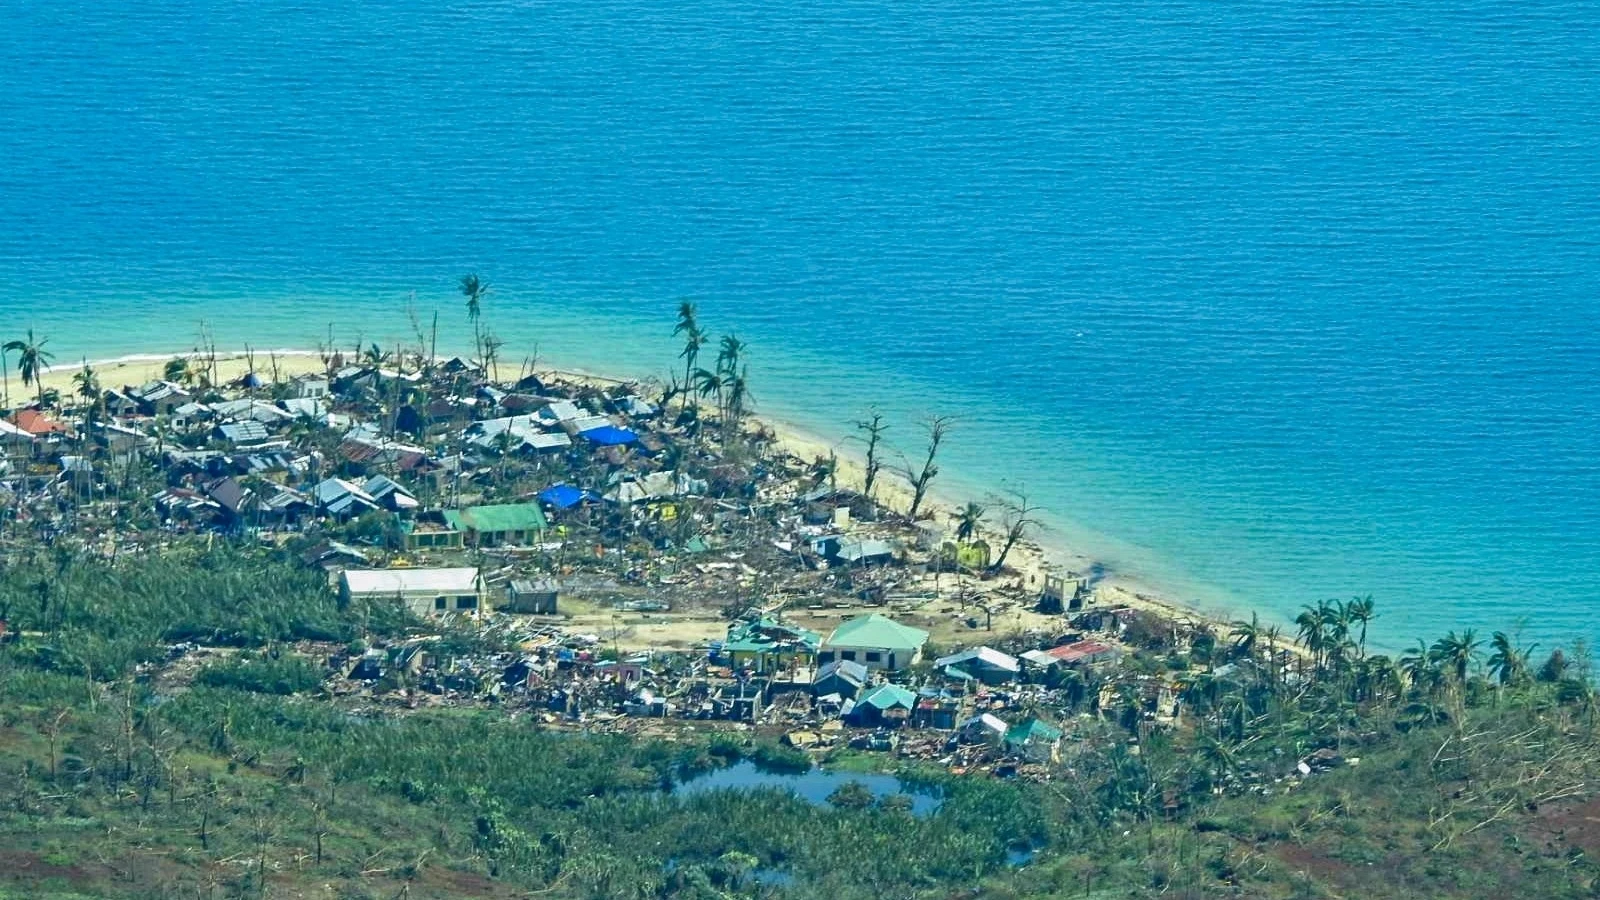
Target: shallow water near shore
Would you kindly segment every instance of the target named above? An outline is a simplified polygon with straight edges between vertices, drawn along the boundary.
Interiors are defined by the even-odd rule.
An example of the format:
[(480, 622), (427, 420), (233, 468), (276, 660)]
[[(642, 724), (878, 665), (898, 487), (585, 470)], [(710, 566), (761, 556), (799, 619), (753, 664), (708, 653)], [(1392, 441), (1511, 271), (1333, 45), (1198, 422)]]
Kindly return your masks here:
[(269, 0), (248, 4), (7, 4), (0, 20), (0, 332), (45, 332), (59, 361), (190, 348), (204, 320), (221, 346), (293, 346), (411, 339), (404, 308), (412, 291), (424, 328), (437, 308), (443, 347), (465, 349), (469, 332), (452, 279), (476, 269), (497, 285), (485, 313), (509, 354), (628, 375), (673, 371), (672, 312), (680, 297), (698, 300), (706, 327), (751, 341), (752, 387), (760, 410), (837, 438), (869, 403), (891, 415), (894, 444), (915, 453), (914, 418), (934, 412), (960, 417), (941, 480), (958, 496), (1021, 483), (1049, 510), (1054, 539), (1188, 602), (1288, 616), (1307, 601), (1372, 593), (1379, 604), (1374, 639), (1389, 648), (1449, 628), (1524, 628), (1543, 647), (1600, 634), (1600, 333), (1591, 326), (1600, 294), (1599, 11), (1589, 4), (1248, 5), (786, 4), (489, 3), (450, 9), (403, 0), (375, 8)]

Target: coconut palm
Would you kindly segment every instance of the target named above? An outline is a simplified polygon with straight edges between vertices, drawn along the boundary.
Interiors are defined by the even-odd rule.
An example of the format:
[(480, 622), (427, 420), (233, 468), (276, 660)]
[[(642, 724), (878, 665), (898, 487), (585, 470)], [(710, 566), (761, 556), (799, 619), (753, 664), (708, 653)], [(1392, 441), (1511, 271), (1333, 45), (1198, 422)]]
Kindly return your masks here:
[(502, 482), (505, 477), (506, 469), (516, 442), (510, 430), (502, 430), (494, 435), (493, 444), (498, 455), (498, 477)]
[(1233, 623), (1228, 636), (1233, 639), (1235, 652), (1246, 657), (1252, 656), (1256, 646), (1263, 636), (1263, 630), (1256, 613), (1252, 613), (1251, 617), (1248, 621), (1238, 620)]
[(810, 470), (814, 486), (820, 486), (825, 482), (832, 486), (835, 482), (837, 474), (837, 456), (831, 453), (826, 457), (818, 457), (813, 463)]
[(482, 302), (492, 288), (475, 273), (470, 273), (460, 278), (459, 289), (466, 299), (468, 317), (473, 326), (474, 332), (475, 350), (481, 360), (482, 352), (482, 345), (480, 321), (482, 313)]
[(190, 359), (186, 357), (175, 357), (167, 362), (163, 369), (163, 379), (169, 382), (173, 382), (187, 386), (192, 384), (196, 377), (194, 368)]
[(693, 378), (696, 391), (700, 397), (715, 397), (720, 416), (723, 402), (723, 395), (725, 388), (725, 381), (720, 371), (707, 370), (702, 368), (695, 371)]
[(687, 388), (694, 382), (694, 372), (697, 367), (700, 350), (708, 340), (698, 325), (696, 305), (685, 300), (680, 305), (678, 314), (679, 318), (673, 332), (674, 335), (683, 334), (685, 343), (678, 357), (684, 360), (685, 367), (684, 386), (684, 402), (685, 408), (693, 402), (693, 391)]
[(1473, 629), (1467, 629), (1458, 635), (1455, 631), (1451, 631), (1434, 643), (1429, 652), (1437, 664), (1452, 675), (1455, 683), (1459, 686), (1466, 682), (1469, 668), (1476, 657), (1481, 643), (1476, 637)]
[(1239, 765), (1234, 749), (1230, 745), (1209, 736), (1202, 736), (1196, 749), (1198, 756), (1208, 776), (1210, 783), (1214, 785), (1220, 784), (1237, 773)]
[(748, 346), (733, 334), (728, 334), (721, 338), (717, 360), (717, 370), (726, 376), (738, 371), (741, 367), (743, 352)]
[(373, 343), (362, 353), (361, 360), (363, 365), (373, 368), (381, 367), (390, 360), (391, 353), (382, 349), (377, 343)]
[(980, 531), (981, 523), (986, 511), (985, 507), (970, 500), (956, 516), (956, 537), (959, 542), (970, 542), (976, 539)]
[(1363, 657), (1357, 667), (1354, 683), (1356, 694), (1360, 699), (1369, 700), (1384, 696), (1398, 697), (1403, 692), (1404, 686), (1400, 671), (1389, 657), (1380, 654), (1370, 657)]
[(1436, 660), (1424, 640), (1418, 639), (1414, 648), (1400, 659), (1400, 668), (1410, 685), (1418, 691), (1428, 692), (1437, 686), (1439, 671)]
[(12, 340), (3, 345), (5, 351), (18, 353), (19, 372), (25, 386), (35, 387), (40, 405), (44, 406), (44, 390), (42, 382), (42, 375), (53, 359), (53, 354), (43, 348), (48, 342), (47, 338), (35, 338), (33, 329), (29, 328), (25, 339)]
[[(727, 397), (725, 415), (725, 420), (731, 427), (731, 433), (735, 434), (739, 432), (741, 420), (749, 400), (747, 367), (742, 367), (738, 372), (727, 375), (724, 387)], [(725, 438), (730, 432), (729, 427), (723, 428)]]
[(1489, 644), (1493, 652), (1487, 661), (1488, 670), (1504, 686), (1513, 686), (1522, 684), (1529, 680), (1529, 658), (1536, 647), (1519, 649), (1514, 646), (1512, 639), (1503, 632), (1495, 631)]
[(93, 423), (97, 418), (103, 402), (103, 397), (97, 374), (85, 359), (82, 369), (73, 375), (76, 395), (85, 402), (87, 408), (84, 416), (86, 437), (87, 437), (87, 426)]
[(1326, 651), (1329, 644), (1329, 630), (1331, 611), (1326, 601), (1321, 601), (1316, 606), (1306, 605), (1294, 621), (1298, 631), (1298, 640), (1312, 654), (1314, 663), (1318, 669), (1322, 668)]
[(1376, 617), (1373, 600), (1370, 595), (1354, 598), (1343, 607), (1347, 621), (1359, 625), (1357, 644), (1361, 655), (1365, 657), (1365, 647), (1369, 623)]

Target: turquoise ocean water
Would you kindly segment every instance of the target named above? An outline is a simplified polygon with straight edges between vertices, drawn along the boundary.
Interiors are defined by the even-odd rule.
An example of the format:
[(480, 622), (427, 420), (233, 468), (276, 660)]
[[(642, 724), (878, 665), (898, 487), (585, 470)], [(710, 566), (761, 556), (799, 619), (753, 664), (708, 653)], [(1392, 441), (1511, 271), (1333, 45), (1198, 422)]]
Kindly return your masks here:
[(1381, 606), (1376, 634), (1390, 645), (1460, 626), (1524, 628), (1543, 644), (1600, 635), (1600, 335), (1600, 7), (1588, 3), (942, 2), (324, 2), (0, 4), (0, 332), (37, 327), (63, 359), (186, 349), (205, 320), (223, 346), (310, 346), (333, 324), (338, 341), (404, 338), (407, 295), (461, 347), (467, 332), (453, 279), (475, 269), (497, 285), (486, 316), (513, 348), (559, 362), (639, 374), (668, 370), (675, 302), (694, 297), (708, 325), (753, 343), (753, 389), (761, 409), (835, 436), (869, 403), (889, 411), (908, 450), (917, 415), (958, 415), (946, 476), (958, 494), (1012, 480), (1050, 507), (1054, 534), (1184, 599), (1290, 613), (1304, 601), (1372, 592)]

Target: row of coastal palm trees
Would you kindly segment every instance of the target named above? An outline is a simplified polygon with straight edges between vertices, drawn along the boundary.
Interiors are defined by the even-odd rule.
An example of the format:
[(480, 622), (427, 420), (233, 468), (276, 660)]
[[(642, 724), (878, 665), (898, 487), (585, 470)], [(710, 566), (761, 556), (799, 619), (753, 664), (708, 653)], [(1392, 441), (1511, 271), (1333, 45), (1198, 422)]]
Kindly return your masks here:
[[(1513, 636), (1496, 630), (1487, 644), (1489, 655), (1484, 659), (1485, 643), (1474, 629), (1452, 630), (1431, 643), (1422, 640), (1392, 663), (1387, 656), (1367, 656), (1367, 629), (1377, 615), (1372, 597), (1365, 596), (1346, 601), (1328, 600), (1304, 606), (1293, 621), (1298, 645), (1304, 650), (1316, 675), (1368, 679), (1388, 666), (1415, 688), (1430, 690), (1465, 685), (1481, 661), (1491, 681), (1503, 686), (1515, 686), (1535, 680), (1560, 681), (1566, 674), (1567, 663), (1561, 650), (1554, 651), (1550, 660), (1536, 673), (1530, 659), (1537, 646), (1518, 646)], [(1255, 656), (1263, 648), (1274, 655), (1283, 635), (1278, 625), (1264, 625), (1255, 614), (1248, 620), (1234, 621), (1229, 635), (1239, 656)]]
[(734, 334), (726, 334), (719, 340), (714, 366), (707, 368), (700, 365), (702, 351), (711, 339), (700, 326), (696, 305), (686, 301), (680, 304), (677, 323), (672, 334), (683, 337), (684, 345), (678, 357), (684, 361), (684, 379), (676, 388), (683, 398), (682, 409), (699, 413), (699, 399), (714, 398), (719, 420), (722, 424), (724, 437), (738, 433), (751, 399), (748, 382), (748, 367), (743, 358), (748, 346)]

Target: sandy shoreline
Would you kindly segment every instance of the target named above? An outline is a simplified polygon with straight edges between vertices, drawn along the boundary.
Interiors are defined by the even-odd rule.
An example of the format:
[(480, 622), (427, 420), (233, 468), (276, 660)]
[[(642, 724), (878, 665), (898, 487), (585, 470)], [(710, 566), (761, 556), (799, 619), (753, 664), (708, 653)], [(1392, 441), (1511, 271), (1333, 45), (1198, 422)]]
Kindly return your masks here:
[[(1086, 578), (1101, 562), (1076, 550), (1045, 529), (1037, 529), (1013, 549), (1006, 563), (1019, 572), (1022, 585), (1031, 591), (1041, 587), (1046, 573)], [(865, 478), (864, 452), (848, 437), (833, 439), (787, 421), (757, 414), (752, 419), (772, 432), (783, 449), (806, 461), (835, 454), (838, 460), (837, 478), (841, 485), (859, 489)], [(1201, 609), (1163, 595), (1160, 591), (1125, 574), (1110, 570), (1099, 573), (1095, 585), (1100, 605), (1142, 608), (1176, 620), (1227, 623), (1231, 618), (1227, 611)], [(166, 364), (179, 354), (130, 354), (106, 359), (88, 360), (104, 389), (139, 385), (161, 378)], [(324, 366), (319, 351), (299, 349), (253, 350), (255, 372), (270, 375), (275, 360), (279, 378), (323, 371)], [(923, 506), (946, 524), (968, 500), (975, 500), (990, 508), (992, 520), (986, 522), (985, 535), (993, 543), (999, 529), (998, 513), (990, 499), (999, 491), (977, 496), (958, 496), (934, 483)], [(909, 508), (912, 488), (886, 466), (875, 491), (879, 502), (900, 512)], [(242, 351), (218, 351), (216, 359), (217, 380), (226, 385), (250, 372), (249, 357)], [(74, 391), (73, 377), (85, 364), (58, 361), (39, 378), (45, 389), (56, 389), (66, 396)], [(571, 380), (619, 383), (636, 381), (573, 368), (541, 367), (541, 373)], [(11, 401), (25, 404), (37, 389), (22, 386), (13, 361), (10, 382)]]

